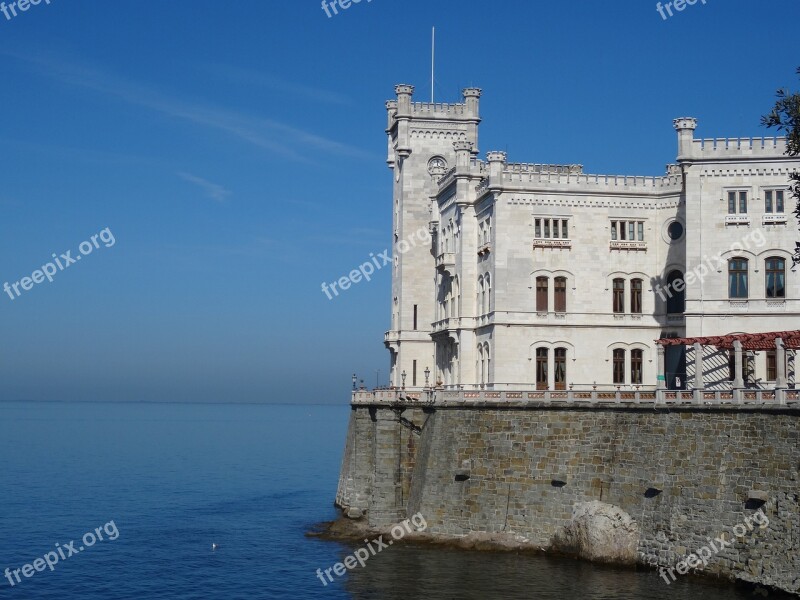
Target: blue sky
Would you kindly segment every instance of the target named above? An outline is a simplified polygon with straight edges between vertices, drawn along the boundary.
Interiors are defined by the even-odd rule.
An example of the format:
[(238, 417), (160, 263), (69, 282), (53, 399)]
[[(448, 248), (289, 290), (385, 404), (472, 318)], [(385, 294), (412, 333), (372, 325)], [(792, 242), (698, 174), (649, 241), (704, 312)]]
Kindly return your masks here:
[(397, 82), (415, 84), (420, 101), (430, 98), (430, 27), (437, 27), (437, 101), (458, 101), (463, 86), (483, 88), (480, 150), (504, 149), (517, 162), (579, 162), (591, 173), (655, 175), (674, 159), (676, 142), (671, 123), (676, 116), (697, 116), (701, 137), (765, 135), (758, 118), (771, 107), (777, 87), (799, 87), (794, 72), (800, 61), (790, 30), (800, 15), (798, 0), (707, 0), (663, 21), (652, 2), (641, 0), (549, 2), (378, 0), (353, 5), (328, 19), (318, 0), (175, 0), (160, 2), (50, 0), (0, 23), (0, 283), (20, 281), (48, 261), (108, 227), (116, 240), (16, 298), (0, 295), (0, 400), (96, 400), (294, 402), (346, 403), (353, 370), (373, 385), (379, 368), (384, 382), (389, 357), (381, 342), (389, 321), (390, 275), (388, 269), (331, 301), (320, 291), (322, 281), (333, 281), (389, 246), (392, 180), (385, 164), (385, 104)]

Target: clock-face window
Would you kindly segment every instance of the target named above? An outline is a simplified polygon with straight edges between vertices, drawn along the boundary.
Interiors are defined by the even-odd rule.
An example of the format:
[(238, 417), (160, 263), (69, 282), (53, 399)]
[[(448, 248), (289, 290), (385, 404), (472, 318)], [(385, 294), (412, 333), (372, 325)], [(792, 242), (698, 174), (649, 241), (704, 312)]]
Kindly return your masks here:
[(447, 161), (443, 157), (439, 156), (434, 156), (429, 160), (428, 165), (428, 170), (430, 174), (443, 174), (447, 167)]

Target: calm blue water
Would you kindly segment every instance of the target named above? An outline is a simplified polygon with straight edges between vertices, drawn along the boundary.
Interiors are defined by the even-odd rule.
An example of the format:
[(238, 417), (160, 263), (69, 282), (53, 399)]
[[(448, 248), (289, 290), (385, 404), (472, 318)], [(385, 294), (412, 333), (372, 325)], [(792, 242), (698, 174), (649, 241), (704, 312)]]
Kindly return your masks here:
[(606, 599), (747, 598), (746, 594), (727, 588), (720, 589), (687, 580), (667, 586), (655, 574), (597, 568), (583, 563), (539, 557), (465, 552), (414, 546), (395, 546), (368, 561), (367, 565), (324, 587), (314, 573), (343, 559), (354, 548), (303, 536), (316, 523), (336, 516), (332, 507), (349, 411), (348, 407), (231, 405), (0, 403), (0, 570), (15, 569), (74, 539), (79, 548), (83, 534), (113, 521), (119, 538), (103, 541), (56, 564), (53, 571), (38, 572), (12, 587), (5, 578), (0, 579), (0, 598), (41, 599), (118, 599), (143, 598), (196, 599), (311, 598), (402, 599), (571, 598)]

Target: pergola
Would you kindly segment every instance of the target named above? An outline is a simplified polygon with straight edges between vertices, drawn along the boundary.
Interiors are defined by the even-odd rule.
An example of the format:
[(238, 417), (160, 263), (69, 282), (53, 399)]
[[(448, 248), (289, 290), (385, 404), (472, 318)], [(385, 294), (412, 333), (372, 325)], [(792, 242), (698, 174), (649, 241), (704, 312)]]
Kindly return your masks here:
[(756, 351), (775, 350), (776, 354), (776, 389), (785, 389), (788, 385), (786, 374), (785, 349), (800, 349), (800, 330), (746, 334), (734, 334), (722, 336), (695, 337), (689, 338), (663, 338), (655, 341), (658, 345), (658, 388), (663, 390), (666, 386), (665, 377), (665, 346), (694, 346), (695, 374), (695, 389), (701, 390), (705, 388), (703, 377), (703, 346), (714, 346), (719, 349), (734, 350), (735, 354), (735, 374), (733, 388), (744, 388), (743, 373), (743, 351), (748, 350)]

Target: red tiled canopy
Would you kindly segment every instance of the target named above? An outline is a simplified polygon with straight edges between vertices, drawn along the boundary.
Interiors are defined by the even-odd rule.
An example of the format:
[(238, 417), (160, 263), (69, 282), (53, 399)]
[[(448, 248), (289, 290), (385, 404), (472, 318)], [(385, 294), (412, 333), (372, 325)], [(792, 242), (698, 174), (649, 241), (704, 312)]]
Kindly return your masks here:
[(779, 338), (783, 340), (784, 346), (788, 349), (800, 349), (800, 330), (778, 332), (747, 334), (735, 334), (723, 336), (698, 337), (690, 338), (663, 338), (655, 341), (664, 346), (685, 345), (692, 345), (696, 343), (703, 345), (713, 345), (720, 349), (732, 349), (734, 341), (741, 341), (743, 350), (775, 350), (775, 340)]

